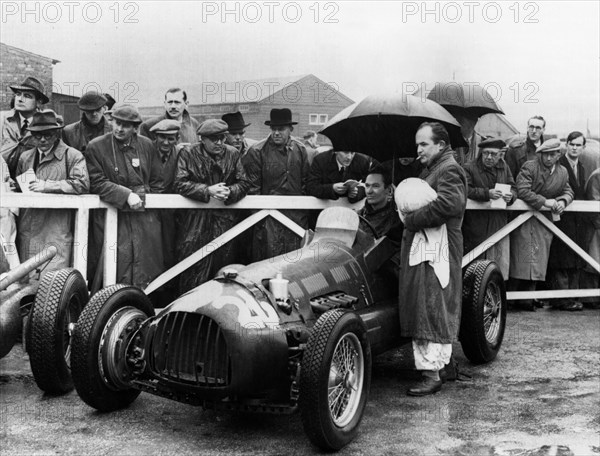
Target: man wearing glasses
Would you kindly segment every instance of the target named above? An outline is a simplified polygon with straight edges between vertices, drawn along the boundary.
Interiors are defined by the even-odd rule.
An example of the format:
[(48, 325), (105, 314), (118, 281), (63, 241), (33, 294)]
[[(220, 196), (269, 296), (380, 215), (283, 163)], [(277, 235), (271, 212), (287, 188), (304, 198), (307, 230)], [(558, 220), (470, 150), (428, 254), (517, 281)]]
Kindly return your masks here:
[(544, 141), (543, 134), (545, 130), (546, 122), (542, 116), (537, 115), (532, 117), (528, 120), (527, 131), (527, 135), (525, 139), (520, 139), (510, 145), (505, 155), (505, 160), (515, 180), (520, 171), (523, 164), (527, 161), (536, 159), (536, 150)]
[[(61, 139), (62, 126), (58, 121), (56, 113), (50, 110), (33, 113), (31, 123), (27, 128), (37, 146), (22, 153), (15, 173), (21, 177), (16, 180), (23, 192), (66, 194), (80, 194), (89, 192), (90, 183), (84, 158), (80, 151), (66, 145)], [(52, 245), (57, 246), (57, 254), (42, 273), (71, 266), (72, 262), (74, 211), (66, 209), (21, 209), (17, 233), (19, 255), (23, 262)], [(23, 174), (32, 176), (24, 180)]]
[[(237, 149), (224, 143), (229, 126), (221, 119), (208, 119), (201, 124), (197, 132), (201, 139), (199, 143), (190, 149), (182, 148), (178, 159), (174, 185), (177, 192), (186, 197), (205, 203), (214, 200), (226, 205), (237, 202), (245, 196), (250, 186)], [(205, 246), (210, 250), (220, 249), (216, 253), (209, 255), (181, 274), (180, 289), (181, 294), (200, 285), (213, 277), (220, 268), (236, 262), (237, 255), (234, 241), (221, 246), (211, 245), (212, 241), (238, 223), (239, 219), (239, 211), (218, 209), (202, 210), (186, 210), (180, 228), (180, 237), (178, 245), (178, 259), (181, 261)]]
[[(511, 205), (517, 198), (516, 185), (510, 170), (501, 158), (501, 151), (505, 146), (504, 140), (492, 137), (484, 140), (478, 144), (480, 152), (477, 158), (464, 166), (467, 178), (467, 195), (469, 199), (477, 201), (492, 201), (503, 199), (506, 204)], [(462, 229), (464, 244), (464, 254), (468, 253), (483, 242), (490, 236), (506, 225), (508, 221), (508, 214), (503, 211), (466, 211), (463, 222)], [(510, 253), (510, 238), (506, 236), (482, 254), (481, 258), (494, 260), (500, 268), (505, 282), (509, 277)], [(510, 186), (510, 191), (506, 192), (496, 188), (496, 184), (506, 184)]]
[(14, 94), (14, 109), (0, 113), (1, 146), (0, 151), (8, 166), (11, 178), (14, 178), (19, 159), (21, 153), (35, 146), (35, 142), (28, 131), (27, 127), (31, 124), (34, 113), (40, 110), (43, 104), (48, 103), (49, 99), (45, 94), (45, 89), (42, 83), (35, 78), (29, 76), (19, 85), (9, 86)]
[(63, 140), (66, 144), (84, 152), (89, 142), (93, 139), (108, 133), (111, 131), (110, 123), (106, 120), (104, 115), (107, 108), (107, 100), (104, 95), (94, 91), (90, 91), (85, 93), (78, 101), (78, 106), (81, 112), (81, 117), (80, 121), (67, 125), (63, 131)]

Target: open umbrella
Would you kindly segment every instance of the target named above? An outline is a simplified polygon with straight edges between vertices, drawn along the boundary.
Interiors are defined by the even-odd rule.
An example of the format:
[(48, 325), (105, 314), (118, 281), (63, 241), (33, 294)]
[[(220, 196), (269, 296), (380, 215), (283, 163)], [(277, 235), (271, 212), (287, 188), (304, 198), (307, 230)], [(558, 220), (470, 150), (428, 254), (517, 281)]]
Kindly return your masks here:
[[(427, 98), (436, 102), (441, 105), (447, 110), (459, 121), (464, 138), (469, 139), (472, 135), (476, 124), (479, 118), (486, 114), (492, 113), (505, 114), (485, 88), (477, 84), (469, 83), (460, 83), (452, 81), (443, 83), (439, 82), (435, 84), (434, 88), (427, 94)], [(424, 96), (423, 90), (419, 89), (414, 95), (422, 97)]]
[(381, 161), (392, 159), (398, 157), (416, 157), (415, 135), (419, 125), (424, 122), (436, 121), (442, 123), (449, 132), (452, 146), (457, 147), (463, 147), (467, 145), (461, 133), (460, 124), (443, 107), (431, 100), (421, 98), (410, 95), (395, 94), (393, 95), (376, 95), (368, 96), (362, 100), (349, 106), (330, 119), (320, 133), (328, 137), (336, 150), (345, 150), (365, 153)]

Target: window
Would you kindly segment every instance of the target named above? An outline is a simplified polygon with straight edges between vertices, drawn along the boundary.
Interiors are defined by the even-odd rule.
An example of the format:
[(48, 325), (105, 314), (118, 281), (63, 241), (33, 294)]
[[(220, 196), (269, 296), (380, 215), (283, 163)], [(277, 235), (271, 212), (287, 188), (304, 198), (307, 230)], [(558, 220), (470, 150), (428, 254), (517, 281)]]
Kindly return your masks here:
[(327, 123), (328, 119), (328, 114), (309, 114), (309, 124), (312, 125), (322, 125)]
[(247, 104), (240, 104), (238, 107), (238, 111), (242, 113), (245, 112), (249, 112), (249, 105)]

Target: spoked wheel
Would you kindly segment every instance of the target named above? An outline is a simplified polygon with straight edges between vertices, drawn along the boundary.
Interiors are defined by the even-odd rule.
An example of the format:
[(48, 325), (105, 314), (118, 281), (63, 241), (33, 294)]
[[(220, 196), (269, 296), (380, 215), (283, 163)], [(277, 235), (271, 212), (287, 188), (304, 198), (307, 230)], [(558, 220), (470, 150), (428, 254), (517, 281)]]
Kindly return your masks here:
[(71, 337), (78, 318), (89, 299), (86, 283), (80, 272), (74, 269), (63, 269), (46, 273), (39, 286), (30, 314), (27, 335), (28, 340), (26, 344), (29, 355), (32, 372), (35, 380), (40, 389), (51, 394), (59, 394), (69, 392), (73, 387), (70, 364), (71, 356)]
[(470, 264), (465, 272), (463, 283), (463, 303), (460, 333), (460, 339), (463, 351), (469, 360), (475, 364), (487, 363), (495, 359), (502, 343), (506, 324), (506, 292), (502, 274), (495, 262), (487, 260), (478, 260)]
[(138, 397), (140, 391), (131, 387), (132, 369), (127, 363), (126, 351), (131, 340), (136, 331), (145, 320), (154, 314), (154, 310), (147, 296), (137, 287), (122, 285), (114, 285), (103, 289), (94, 295), (78, 320), (73, 337), (72, 373), (75, 387), (80, 397), (89, 405), (100, 411), (111, 411), (126, 407)]
[(317, 321), (312, 329), (303, 357), (300, 380), (300, 399), (299, 403), (304, 427), (309, 439), (320, 448), (328, 450), (338, 450), (347, 444), (356, 436), (366, 403), (369, 391), (372, 359), (365, 325), (359, 316), (352, 312), (336, 310), (324, 313)]

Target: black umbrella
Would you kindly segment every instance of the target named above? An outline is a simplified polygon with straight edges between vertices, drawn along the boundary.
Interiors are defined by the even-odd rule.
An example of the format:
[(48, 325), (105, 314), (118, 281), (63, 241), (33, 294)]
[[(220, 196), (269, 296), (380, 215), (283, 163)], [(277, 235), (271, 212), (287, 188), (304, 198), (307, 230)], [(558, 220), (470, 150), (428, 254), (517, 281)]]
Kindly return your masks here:
[[(427, 98), (436, 102), (444, 107), (461, 125), (463, 136), (468, 139), (472, 136), (476, 123), (481, 116), (492, 113), (505, 114), (495, 100), (484, 87), (477, 84), (469, 83), (460, 83), (452, 81), (443, 83), (439, 82), (435, 84), (434, 88), (427, 94)], [(423, 90), (419, 90), (414, 95), (424, 97)]]
[(394, 94), (396, 95), (375, 95), (366, 97), (361, 101), (349, 106), (333, 117), (320, 132), (331, 140), (335, 149), (359, 152), (369, 155), (381, 161), (387, 160), (399, 157), (416, 157), (415, 135), (419, 125), (424, 122), (430, 122), (434, 121), (442, 123), (449, 132), (452, 147), (463, 147), (467, 145), (461, 133), (460, 124), (443, 107), (431, 100), (408, 95)]

